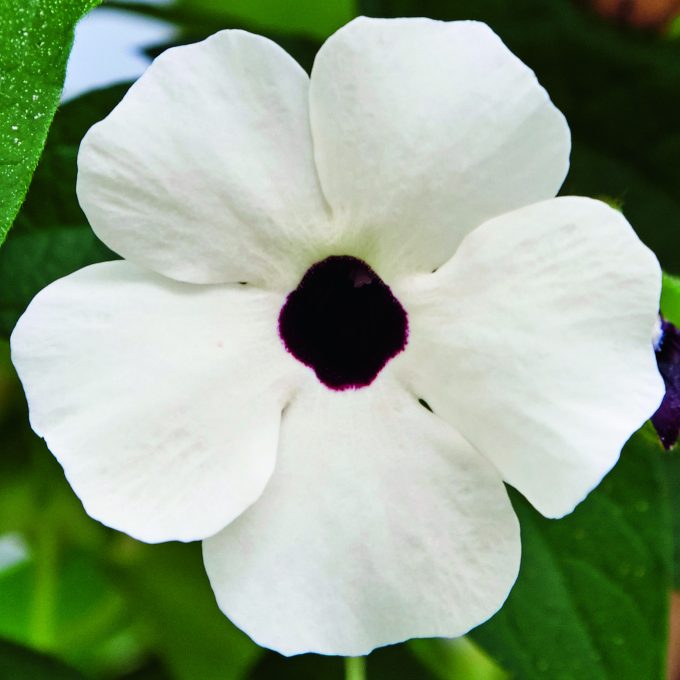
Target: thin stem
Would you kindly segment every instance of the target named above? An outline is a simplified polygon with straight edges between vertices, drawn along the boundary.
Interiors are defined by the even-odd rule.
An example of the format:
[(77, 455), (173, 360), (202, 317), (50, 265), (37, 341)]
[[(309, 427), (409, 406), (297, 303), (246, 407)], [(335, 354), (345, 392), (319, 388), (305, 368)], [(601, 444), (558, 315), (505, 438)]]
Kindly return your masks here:
[(345, 657), (345, 680), (366, 680), (366, 672), (365, 657)]
[(30, 622), (32, 642), (37, 648), (45, 650), (50, 648), (53, 642), (54, 634), (54, 618), (56, 606), (57, 586), (57, 574), (59, 555), (58, 542), (53, 529), (48, 521), (40, 528), (35, 547), (35, 572), (32, 597), (31, 618)]

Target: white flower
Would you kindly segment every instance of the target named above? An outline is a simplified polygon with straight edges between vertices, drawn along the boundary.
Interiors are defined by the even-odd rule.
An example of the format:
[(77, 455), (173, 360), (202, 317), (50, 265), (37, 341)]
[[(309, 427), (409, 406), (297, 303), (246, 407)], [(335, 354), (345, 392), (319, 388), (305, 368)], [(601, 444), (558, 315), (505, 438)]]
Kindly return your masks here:
[(483, 23), (358, 19), (330, 37), (316, 58), (311, 78), (274, 43), (242, 31), (224, 31), (201, 43), (168, 51), (158, 58), (112, 113), (88, 133), (80, 149), (78, 195), (94, 231), (126, 260), (91, 266), (53, 284), (36, 296), (12, 337), (13, 357), (27, 393), (33, 428), (45, 438), (90, 515), (145, 542), (204, 539), (205, 565), (221, 609), (257, 642), (289, 655), (305, 651), (353, 656), (409, 637), (461, 635), (499, 609), (516, 577), (520, 555), (519, 529), (502, 481), (515, 485), (543, 515), (556, 518), (571, 511), (614, 465), (625, 440), (654, 411), (664, 394), (651, 343), (660, 289), (659, 265), (620, 213), (593, 199), (554, 197), (568, 169), (568, 125), (529, 71)]

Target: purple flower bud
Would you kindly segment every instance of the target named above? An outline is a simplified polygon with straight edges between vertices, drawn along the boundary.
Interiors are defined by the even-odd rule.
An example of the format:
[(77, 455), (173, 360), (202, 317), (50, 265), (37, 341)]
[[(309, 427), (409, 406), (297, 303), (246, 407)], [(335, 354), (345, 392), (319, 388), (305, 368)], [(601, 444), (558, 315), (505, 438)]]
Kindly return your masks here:
[(680, 431), (680, 332), (677, 327), (660, 317), (660, 331), (655, 338), (654, 344), (658, 366), (666, 387), (666, 394), (659, 408), (651, 419), (653, 425), (657, 432), (664, 447), (668, 450), (676, 444)]

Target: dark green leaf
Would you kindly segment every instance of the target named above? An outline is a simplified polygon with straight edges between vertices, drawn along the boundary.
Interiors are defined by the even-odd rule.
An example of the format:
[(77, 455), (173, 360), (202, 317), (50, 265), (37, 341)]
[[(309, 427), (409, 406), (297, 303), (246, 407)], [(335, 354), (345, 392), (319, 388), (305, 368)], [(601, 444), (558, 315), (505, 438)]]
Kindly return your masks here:
[(673, 585), (676, 590), (680, 590), (680, 450), (676, 448), (664, 454), (663, 461), (669, 492), (673, 531)]
[(261, 660), (248, 676), (248, 680), (266, 680), (270, 679), (283, 680), (342, 680), (344, 676), (342, 658), (308, 654), (287, 658), (273, 652), (267, 652)]
[(520, 576), (507, 602), (495, 617), (472, 633), (475, 640), (521, 680), (661, 680), (665, 672), (666, 626), (672, 551), (669, 506), (661, 462), (663, 454), (657, 436), (646, 427), (629, 441), (618, 464), (601, 485), (569, 516), (558, 521), (542, 518), (517, 492), (511, 495), (521, 523), (523, 555)]
[(89, 127), (102, 118), (116, 105), (128, 87), (117, 86), (112, 88), (92, 93), (70, 103), (58, 112), (48, 138), (45, 151), (37, 170), (25, 203), (18, 216), (14, 227), (0, 253), (0, 333), (8, 335), (34, 295), (51, 282), (89, 264), (113, 259), (117, 257), (96, 238), (78, 204), (75, 190), (77, 170), (76, 161), (79, 144)]
[(661, 300), (661, 312), (665, 318), (680, 328), (680, 278), (674, 277), (664, 272)]
[(11, 680), (84, 680), (83, 676), (76, 671), (47, 656), (15, 644), (0, 640), (0, 678)]
[(0, 38), (0, 243), (1, 245), (24, 199), (39, 158), (62, 91), (67, 61), (72, 43), (75, 24), (83, 14), (98, 4), (99, 0), (3, 0), (1, 5)]
[(238, 0), (226, 3), (220, 0), (179, 0), (178, 5), (193, 14), (211, 14), (222, 21), (225, 27), (228, 21), (236, 19), (252, 26), (254, 30), (272, 30), (282, 33), (304, 35), (321, 40), (354, 17), (354, 0), (335, 0), (331, 2), (305, 2), (285, 3), (278, 0)]
[(117, 552), (122, 558), (115, 573), (116, 580), (124, 590), (143, 626), (147, 629), (151, 646), (167, 665), (176, 680), (239, 680), (245, 677), (263, 651), (243, 633), (234, 627), (219, 610), (203, 567), (200, 545), (172, 543), (150, 546), (144, 545), (121, 536), (121, 544)]
[(46, 527), (45, 533), (32, 549), (28, 560), (0, 573), (0, 591), (2, 598), (0, 605), (0, 636), (40, 649), (45, 649), (80, 668), (106, 667), (105, 650), (95, 651), (125, 629), (128, 614), (121, 597), (94, 555), (59, 544), (62, 537), (57, 528)]
[(261, 33), (275, 32), (280, 35), (293, 35), (317, 40), (322, 40), (354, 17), (355, 7), (355, 0), (335, 0), (331, 2), (281, 2), (277, 0), (234, 0), (227, 2), (220, 0), (179, 0), (171, 4), (156, 6), (141, 2), (112, 2), (111, 5), (134, 10), (173, 21), (181, 25), (194, 24), (212, 25), (215, 30), (248, 27), (251, 31)]
[[(344, 676), (344, 659), (340, 657), (331, 657), (312, 654), (308, 654), (287, 658), (273, 652), (267, 652), (260, 662), (248, 676), (248, 680), (265, 680), (272, 678), (279, 680), (341, 680)], [(420, 662), (419, 655), (413, 655), (405, 645), (397, 645), (379, 649), (371, 653), (365, 660), (366, 676), (368, 680), (393, 680), (399, 678), (419, 680), (436, 680), (441, 677), (432, 672), (428, 665)], [(497, 680), (493, 677), (481, 676), (468, 676), (449, 673), (445, 680)], [(422, 641), (425, 646), (431, 641)]]

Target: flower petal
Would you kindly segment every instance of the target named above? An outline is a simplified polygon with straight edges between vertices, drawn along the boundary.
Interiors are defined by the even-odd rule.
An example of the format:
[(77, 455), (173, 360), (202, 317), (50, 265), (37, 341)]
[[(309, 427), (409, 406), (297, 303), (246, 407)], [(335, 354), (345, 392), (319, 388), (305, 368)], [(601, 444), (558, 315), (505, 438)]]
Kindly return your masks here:
[(395, 291), (410, 314), (410, 347), (398, 368), (405, 380), (437, 413), (459, 429), (465, 438), (494, 462), (506, 481), (519, 489), (542, 514), (555, 518), (570, 512), (615, 464), (625, 440), (654, 412), (663, 395), (663, 383), (657, 370), (652, 343), (660, 292), (660, 270), (656, 258), (639, 240), (622, 214), (600, 202), (582, 198), (564, 197), (527, 207), (489, 221), (470, 234), (450, 261), (434, 274), (417, 276), (398, 285)]
[(447, 260), (465, 235), (488, 218), (555, 195), (567, 173), (570, 142), (568, 126), (528, 67), (515, 57), (485, 24), (470, 21), (446, 23), (427, 19), (369, 19), (361, 17), (335, 33), (322, 47), (313, 66), (310, 94), (311, 119), (317, 165), (325, 193), (336, 216), (347, 224), (350, 239), (362, 241), (364, 257), (384, 276), (407, 271), (431, 271)]
[(326, 210), (314, 166), (308, 110), (309, 79), (301, 67), (272, 41), (239, 30), (223, 31), (200, 43), (165, 51), (152, 65), (107, 118), (89, 130), (79, 152), (78, 197), (95, 232), (111, 248), (129, 260), (179, 280), (201, 283), (246, 281), (271, 285), (283, 277), (289, 289), (305, 269), (296, 272), (291, 264), (304, 258), (304, 249), (313, 234), (324, 232)]
[(279, 432), (280, 415), (285, 400), (283, 375), (290, 363), (275, 334), (279, 297), (240, 286), (195, 286), (177, 283), (142, 271), (123, 261), (90, 266), (47, 287), (34, 299), (12, 334), (12, 357), (27, 394), (32, 425), (64, 467), (66, 475), (91, 517), (144, 541), (195, 540), (217, 532), (258, 498), (273, 469)]
[(258, 643), (287, 655), (310, 652), (359, 656), (379, 646), (414, 637), (461, 635), (493, 614), (504, 601), (516, 577), (520, 550), (518, 524), (497, 472), (450, 427), (427, 411), (394, 382), (381, 377), (368, 389), (333, 393), (317, 384), (299, 394), (285, 412), (276, 470), (261, 499), (231, 525), (203, 543), (206, 567), (221, 610)]

